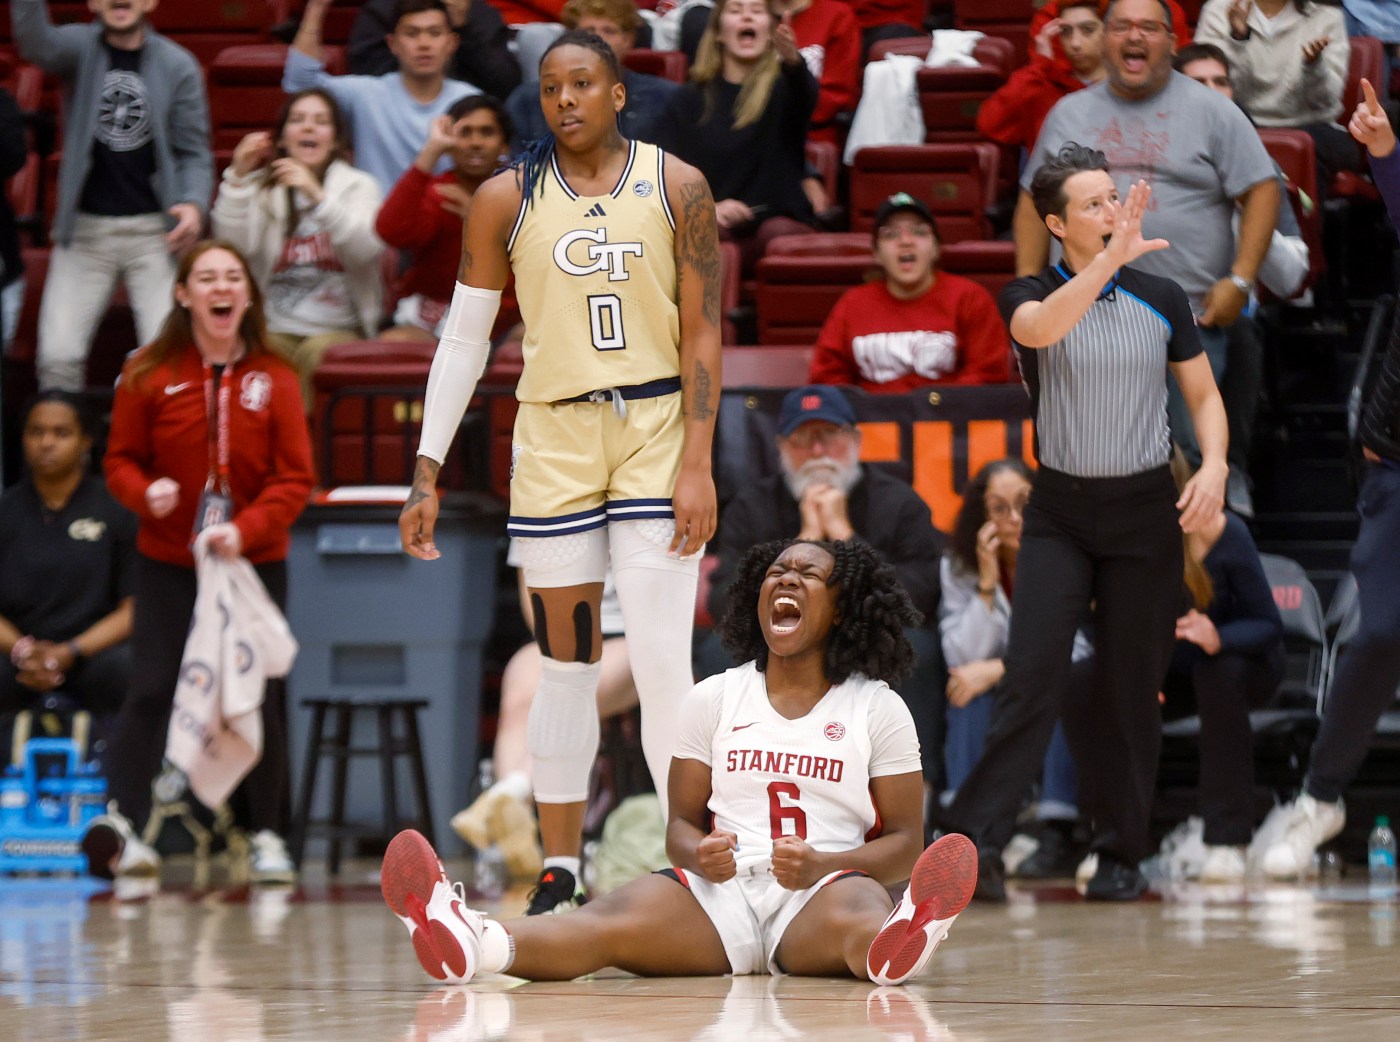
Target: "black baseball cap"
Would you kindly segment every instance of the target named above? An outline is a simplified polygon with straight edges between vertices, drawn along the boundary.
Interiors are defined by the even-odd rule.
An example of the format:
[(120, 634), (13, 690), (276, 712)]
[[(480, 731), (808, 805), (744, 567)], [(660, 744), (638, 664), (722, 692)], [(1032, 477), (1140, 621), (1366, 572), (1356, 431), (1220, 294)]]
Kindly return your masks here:
[(876, 212), (871, 237), (876, 237), (883, 226), (897, 213), (906, 211), (914, 213), (930, 226), (937, 237), (938, 231), (936, 221), (931, 211), (924, 202), (906, 192), (899, 192), (889, 197), (882, 202)]
[(798, 426), (811, 421), (821, 421), (844, 427), (853, 427), (857, 421), (853, 408), (838, 388), (831, 385), (809, 385), (791, 390), (783, 400), (778, 419), (778, 434), (787, 438)]

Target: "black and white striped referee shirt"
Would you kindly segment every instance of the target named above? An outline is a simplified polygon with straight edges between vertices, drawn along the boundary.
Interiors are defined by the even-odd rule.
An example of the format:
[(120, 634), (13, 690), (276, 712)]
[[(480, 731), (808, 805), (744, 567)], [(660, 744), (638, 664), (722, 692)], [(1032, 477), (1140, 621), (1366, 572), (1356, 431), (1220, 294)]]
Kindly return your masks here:
[[(1036, 458), (1044, 466), (1079, 477), (1115, 477), (1136, 474), (1162, 466), (1170, 461), (1171, 443), (1167, 411), (1167, 364), (1189, 360), (1202, 352), (1190, 306), (1183, 290), (1172, 280), (1123, 267), (1103, 290), (1084, 316), (1061, 341), (1039, 350), (1015, 344), (1034, 417)], [(1003, 289), (998, 302), (1007, 324), (1021, 303), (1043, 300), (1074, 276), (1063, 261), (1039, 274), (1015, 279)]]

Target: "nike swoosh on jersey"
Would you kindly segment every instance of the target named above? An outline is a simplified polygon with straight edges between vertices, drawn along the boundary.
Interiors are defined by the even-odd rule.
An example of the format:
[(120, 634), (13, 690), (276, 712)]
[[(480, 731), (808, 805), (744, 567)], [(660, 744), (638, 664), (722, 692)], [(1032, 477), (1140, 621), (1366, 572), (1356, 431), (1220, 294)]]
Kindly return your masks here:
[(174, 385), (167, 384), (163, 391), (167, 395), (172, 395), (177, 393), (187, 387), (192, 385), (193, 381), (187, 381)]
[(731, 732), (741, 730), (750, 727), (755, 726), (756, 722), (746, 724), (742, 725), (734, 725), (731, 730)]

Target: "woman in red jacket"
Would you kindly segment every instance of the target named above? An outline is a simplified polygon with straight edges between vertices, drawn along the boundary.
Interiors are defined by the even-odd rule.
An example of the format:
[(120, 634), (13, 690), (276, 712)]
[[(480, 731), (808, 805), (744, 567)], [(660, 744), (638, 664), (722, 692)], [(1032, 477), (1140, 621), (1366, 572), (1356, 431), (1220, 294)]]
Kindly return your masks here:
[[(104, 470), (112, 496), (139, 516), (131, 682), (117, 720), (109, 760), (112, 811), (94, 822), (82, 845), (94, 875), (156, 875), (160, 857), (137, 837), (151, 811), (151, 784), (160, 769), (174, 693), (198, 588), (191, 542), (201, 530), (213, 552), (250, 561), (276, 604), (286, 608), (286, 560), (291, 526), (303, 508), (314, 480), (310, 444), (297, 372), (267, 349), (262, 297), (243, 256), (226, 242), (206, 241), (195, 246), (180, 262), (173, 291), (175, 305), (156, 339), (130, 357), (117, 387)], [(262, 707), (263, 755), (233, 798), (235, 818), (254, 835), (253, 869), (255, 882), (286, 882), (295, 874), (280, 834), (288, 777), (285, 695), (280, 682), (269, 682)]]

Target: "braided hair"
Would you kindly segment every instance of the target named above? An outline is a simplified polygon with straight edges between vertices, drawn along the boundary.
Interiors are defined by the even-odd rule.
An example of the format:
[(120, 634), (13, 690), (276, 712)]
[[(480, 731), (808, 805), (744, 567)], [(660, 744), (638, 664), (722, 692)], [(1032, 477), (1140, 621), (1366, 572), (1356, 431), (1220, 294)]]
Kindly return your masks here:
[[(552, 157), (556, 140), (550, 131), (528, 143), (511, 163), (508, 168), (518, 170), (527, 206), (533, 205), (534, 193)], [(560, 34), (541, 55), (540, 68), (551, 52), (563, 46), (578, 46), (591, 51), (601, 59), (614, 82), (622, 82), (622, 72), (619, 60), (609, 44), (596, 34), (589, 31), (573, 29)]]
[(892, 570), (869, 544), (857, 539), (848, 541), (780, 540), (756, 545), (744, 554), (727, 592), (727, 609), (718, 629), (724, 646), (741, 662), (753, 660), (760, 672), (766, 671), (769, 652), (758, 617), (757, 608), (761, 587), (769, 566), (789, 547), (807, 541), (831, 554), (835, 562), (827, 585), (839, 587), (835, 614), (840, 621), (827, 633), (824, 651), (824, 675), (830, 683), (839, 684), (855, 673), (894, 685), (912, 672), (916, 656), (903, 628), (922, 624), (923, 618)]

